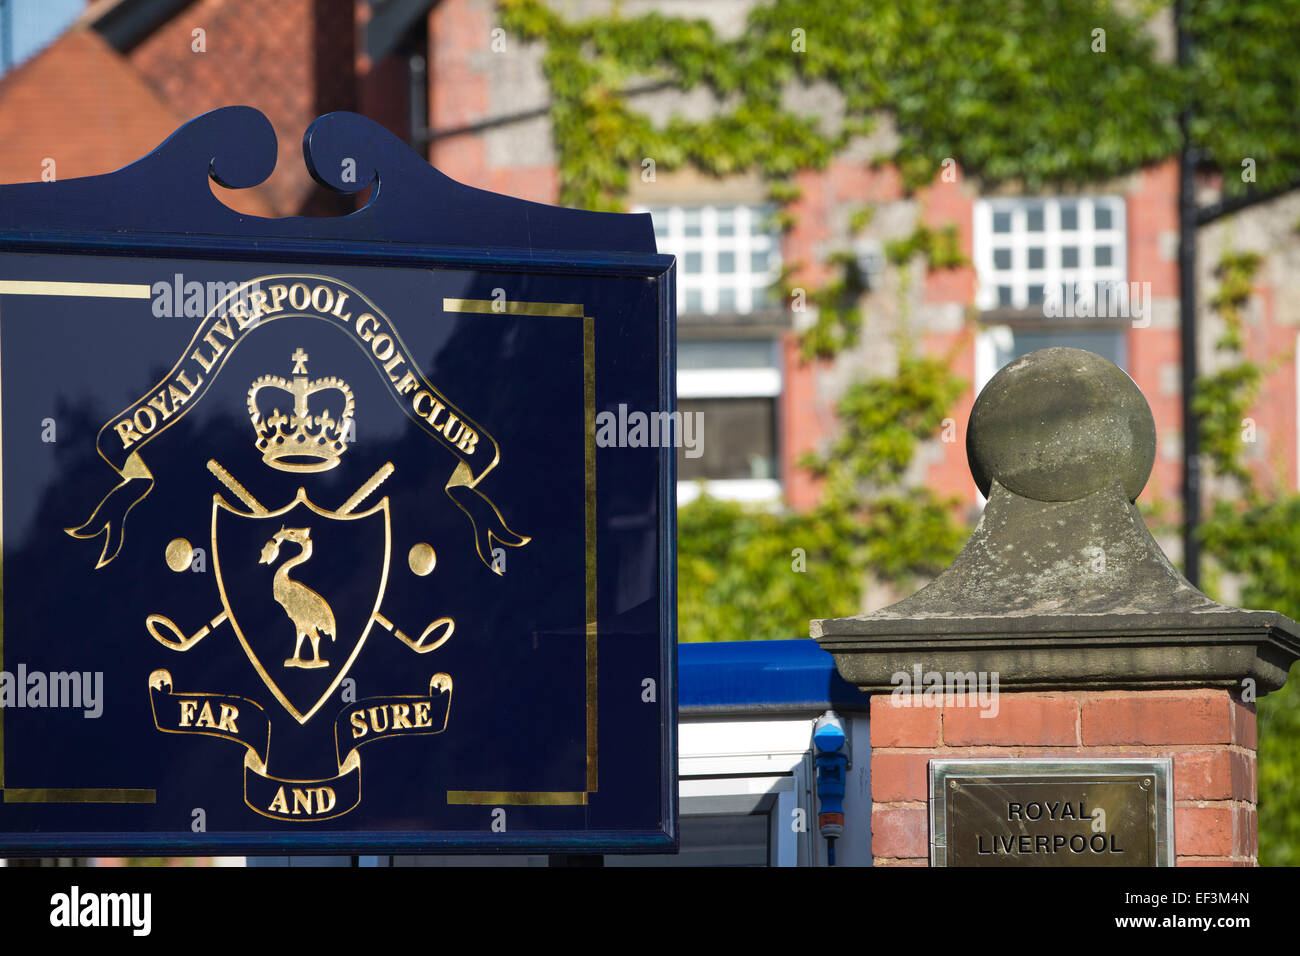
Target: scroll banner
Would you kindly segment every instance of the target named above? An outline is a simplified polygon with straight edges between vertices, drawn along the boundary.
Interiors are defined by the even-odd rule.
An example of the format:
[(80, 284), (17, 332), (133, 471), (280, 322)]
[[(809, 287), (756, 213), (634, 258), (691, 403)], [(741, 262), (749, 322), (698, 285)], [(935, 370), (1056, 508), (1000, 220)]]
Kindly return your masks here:
[(268, 275), (237, 285), (205, 316), (184, 352), (166, 376), (131, 405), (103, 425), (95, 441), (98, 452), (120, 479), (80, 527), (64, 529), (72, 536), (85, 539), (106, 535), (97, 568), (113, 560), (122, 548), (125, 517), (152, 490), (154, 479), (141, 454), (145, 445), (173, 425), (203, 397), (237, 344), (254, 329), (282, 317), (317, 318), (344, 330), (369, 357), (401, 408), (420, 428), (459, 460), (444, 490), (469, 519), (478, 555), (496, 574), (504, 571), (491, 560), (494, 542), (517, 548), (531, 540), (510, 530), (496, 506), (477, 486), (498, 462), (501, 454), (495, 440), (428, 382), (388, 317), (355, 288), (336, 279), (309, 275)]
[(148, 679), (156, 729), (169, 733), (197, 733), (229, 739), (246, 747), (244, 766), (245, 801), (251, 810), (270, 818), (292, 822), (328, 820), (345, 814), (360, 804), (360, 747), (375, 740), (443, 733), (448, 722), (453, 680), (442, 672), (431, 677), (428, 695), (403, 695), (366, 698), (343, 708), (335, 719), (335, 743), (338, 771), (334, 776), (317, 779), (292, 779), (273, 776), (268, 770), (270, 726), (264, 710), (253, 700), (232, 695), (175, 692), (170, 672), (158, 669)]

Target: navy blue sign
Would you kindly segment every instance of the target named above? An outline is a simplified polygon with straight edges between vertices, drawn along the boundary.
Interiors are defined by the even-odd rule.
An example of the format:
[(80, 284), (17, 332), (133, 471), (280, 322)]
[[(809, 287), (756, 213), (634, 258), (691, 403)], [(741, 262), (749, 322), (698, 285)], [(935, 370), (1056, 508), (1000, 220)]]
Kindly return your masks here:
[(113, 174), (83, 180), (0, 187), (0, 441), (3, 560), (3, 641), (0, 645), (0, 850), (7, 852), (406, 852), (480, 849), (560, 852), (671, 848), (676, 845), (673, 260), (656, 254), (650, 218), (564, 210), (485, 193), (448, 180), (380, 127), (354, 114), (329, 114), (308, 130), (303, 149), (315, 179), (341, 192), (373, 191), (362, 210), (336, 219), (261, 219), (233, 213), (208, 186), (251, 187), (269, 175), (277, 151), (269, 123), (255, 110), (229, 107), (191, 121), (149, 156)]

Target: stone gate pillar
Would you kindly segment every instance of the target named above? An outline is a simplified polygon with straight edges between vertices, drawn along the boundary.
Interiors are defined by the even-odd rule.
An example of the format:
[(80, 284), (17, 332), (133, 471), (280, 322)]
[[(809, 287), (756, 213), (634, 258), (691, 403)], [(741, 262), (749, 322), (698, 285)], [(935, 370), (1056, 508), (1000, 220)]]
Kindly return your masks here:
[[(1114, 364), (1088, 351), (1052, 347), (1019, 359), (1001, 370), (981, 393), (972, 410), (967, 439), (969, 467), (989, 503), (963, 552), (929, 586), (891, 607), (864, 616), (811, 621), (811, 633), (834, 658), (841, 674), (871, 696), (872, 854), (877, 865), (926, 865), (930, 859), (931, 762), (958, 758), (1172, 758), (1172, 839), (1177, 865), (1256, 865), (1256, 697), (1281, 687), (1300, 650), (1300, 625), (1280, 614), (1219, 605), (1191, 585), (1166, 559), (1133, 504), (1148, 478), (1155, 454), (1155, 427), (1149, 407), (1135, 383)], [(1080, 862), (1062, 854), (1019, 862)]]

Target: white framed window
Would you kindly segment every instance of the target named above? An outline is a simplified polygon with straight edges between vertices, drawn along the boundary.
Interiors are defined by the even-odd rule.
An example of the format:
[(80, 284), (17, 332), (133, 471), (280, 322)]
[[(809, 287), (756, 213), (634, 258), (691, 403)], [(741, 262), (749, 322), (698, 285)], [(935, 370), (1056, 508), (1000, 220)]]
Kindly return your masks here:
[(685, 504), (697, 497), (702, 486), (713, 497), (752, 502), (779, 501), (782, 490), (778, 475), (779, 446), (778, 405), (782, 382), (777, 343), (772, 339), (722, 339), (714, 340), (678, 340), (678, 409), (685, 415), (698, 413), (700, 439), (696, 456), (691, 458), (684, 447), (678, 454), (678, 503)]
[(1005, 364), (1041, 348), (1063, 346), (1096, 352), (1127, 371), (1127, 323), (1118, 323), (1108, 311), (1127, 290), (1126, 205), (1121, 195), (1066, 197), (1025, 197), (982, 199), (975, 204), (973, 257), (979, 282), (975, 305), (982, 311), (1005, 315), (1005, 323), (985, 325), (976, 338), (975, 387), (976, 395)]
[(1094, 328), (1084, 329), (1027, 329), (998, 325), (982, 329), (976, 339), (976, 394), (1006, 364), (1031, 352), (1050, 347), (1072, 347), (1094, 352), (1106, 358), (1124, 370), (1128, 370), (1126, 331)]
[(1053, 346), (1076, 347), (1098, 353), (1127, 370), (1127, 323), (1117, 322), (1113, 307), (1121, 300), (1128, 302), (1126, 208), (1122, 196), (1099, 196), (998, 198), (978, 200), (974, 209), (974, 260), (979, 281), (976, 303), (981, 310), (1006, 315), (1006, 323), (983, 328), (976, 342), (976, 392), (1005, 364), (1032, 351)]
[(1116, 285), (1127, 281), (1127, 258), (1125, 204), (1121, 196), (1088, 197), (1026, 197), (977, 200), (974, 210), (974, 261), (980, 284), (975, 303), (979, 309), (1040, 309), (1054, 291), (1074, 299), (1084, 295), (1099, 298), (1095, 291), (1099, 284)]
[(774, 206), (738, 205), (674, 206), (640, 207), (652, 214), (659, 252), (677, 256), (678, 314), (745, 314), (776, 306), (771, 289), (780, 272), (780, 234), (771, 221)]
[[(683, 414), (700, 413), (703, 438), (699, 455), (678, 454), (678, 502), (684, 505), (698, 496), (702, 488), (716, 498), (770, 504), (780, 501), (778, 408), (782, 385), (780, 356), (775, 338), (678, 339), (678, 408)], [(741, 203), (705, 205), (662, 205), (639, 208), (652, 214), (659, 252), (677, 257), (678, 314), (685, 316), (742, 315), (777, 306), (771, 290), (780, 273), (780, 233), (772, 221), (774, 206)]]

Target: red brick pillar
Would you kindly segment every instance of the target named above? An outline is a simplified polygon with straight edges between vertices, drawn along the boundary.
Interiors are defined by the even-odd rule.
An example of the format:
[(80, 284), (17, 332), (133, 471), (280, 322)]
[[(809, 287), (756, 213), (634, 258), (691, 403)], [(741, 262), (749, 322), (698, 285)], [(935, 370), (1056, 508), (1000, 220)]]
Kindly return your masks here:
[[(931, 851), (931, 760), (986, 760), (995, 774), (998, 761), (1033, 760), (1023, 775), (1046, 778), (1051, 759), (1077, 761), (1082, 772), (1116, 758), (1169, 760), (1173, 777), (1154, 812), (1158, 832), (1171, 833), (1176, 865), (1255, 865), (1257, 860), (1255, 699), (1281, 687), (1300, 652), (1300, 624), (1274, 612), (1245, 610), (1218, 604), (1183, 579), (1151, 536), (1133, 504), (1150, 475), (1157, 440), (1150, 410), (1133, 380), (1103, 358), (1080, 350), (1051, 347), (1010, 363), (989, 382), (972, 409), (966, 442), (973, 476), (989, 502), (964, 551), (929, 586), (894, 605), (862, 616), (811, 621), (812, 636), (833, 655), (841, 675), (871, 696), (872, 854), (877, 865), (927, 865)], [(1028, 856), (1012, 865), (1034, 865)]]
[(1225, 689), (1184, 690), (1012, 693), (1000, 694), (996, 716), (984, 717), (977, 707), (897, 706), (893, 696), (879, 693), (871, 698), (871, 844), (875, 865), (928, 865), (928, 765), (931, 758), (1052, 757), (1063, 758), (1172, 757), (1176, 865), (1245, 866), (1256, 865), (1255, 713), (1253, 704), (1244, 704)]

